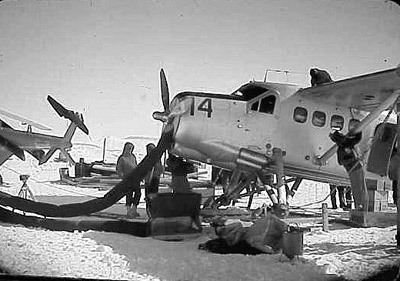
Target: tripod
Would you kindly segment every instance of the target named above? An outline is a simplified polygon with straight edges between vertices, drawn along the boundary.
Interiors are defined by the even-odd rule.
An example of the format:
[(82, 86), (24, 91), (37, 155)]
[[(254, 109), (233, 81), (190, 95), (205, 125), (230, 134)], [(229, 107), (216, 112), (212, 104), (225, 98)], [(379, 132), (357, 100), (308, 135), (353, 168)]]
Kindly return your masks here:
[(29, 180), (29, 175), (20, 175), (20, 179), (23, 183), (21, 187), (19, 192), (18, 193), (18, 197), (25, 198), (23, 199), (28, 199), (28, 195), (29, 196), (31, 200), (36, 201), (36, 200), (33, 193), (29, 187), (27, 183), (28, 178)]

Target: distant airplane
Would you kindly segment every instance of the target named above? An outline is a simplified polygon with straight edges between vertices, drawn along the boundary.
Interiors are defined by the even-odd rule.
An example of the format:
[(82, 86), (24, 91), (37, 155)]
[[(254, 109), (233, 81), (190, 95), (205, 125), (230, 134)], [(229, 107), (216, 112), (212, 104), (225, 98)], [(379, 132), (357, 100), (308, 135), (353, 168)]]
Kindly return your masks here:
[(85, 134), (89, 133), (89, 129), (85, 126), (82, 114), (77, 113), (67, 109), (50, 96), (48, 96), (47, 99), (58, 115), (71, 121), (71, 122), (63, 137), (56, 136), (37, 133), (32, 132), (32, 127), (44, 130), (50, 130), (46, 127), (37, 123), (8, 112), (1, 110), (0, 114), (16, 119), (28, 125), (27, 131), (16, 130), (2, 120), (0, 118), (0, 165), (2, 165), (7, 159), (13, 155), (15, 155), (22, 160), (25, 160), (25, 156), (24, 151), (26, 151), (36, 158), (39, 162), (39, 165), (46, 163), (58, 148), (72, 166), (75, 162), (69, 154), (68, 151), (72, 146), (71, 140), (75, 132), (76, 128), (80, 128)]

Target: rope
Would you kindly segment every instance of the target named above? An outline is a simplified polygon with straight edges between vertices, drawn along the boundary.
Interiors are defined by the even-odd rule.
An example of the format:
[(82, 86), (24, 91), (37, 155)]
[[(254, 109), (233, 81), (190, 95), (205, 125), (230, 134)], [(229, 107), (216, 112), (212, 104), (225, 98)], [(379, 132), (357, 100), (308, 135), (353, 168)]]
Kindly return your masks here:
[(337, 185), (324, 199), (317, 201), (313, 202), (298, 206), (291, 206), (291, 208), (296, 208), (300, 209), (304, 207), (312, 205), (321, 203), (326, 201), (333, 193), (337, 191)]
[[(302, 210), (315, 214), (319, 216), (321, 216), (321, 213), (320, 212), (304, 209), (306, 208), (297, 207), (298, 210)], [(328, 212), (328, 217), (335, 219), (338, 218), (334, 216), (329, 214)], [(315, 218), (314, 222), (318, 220), (318, 218)]]

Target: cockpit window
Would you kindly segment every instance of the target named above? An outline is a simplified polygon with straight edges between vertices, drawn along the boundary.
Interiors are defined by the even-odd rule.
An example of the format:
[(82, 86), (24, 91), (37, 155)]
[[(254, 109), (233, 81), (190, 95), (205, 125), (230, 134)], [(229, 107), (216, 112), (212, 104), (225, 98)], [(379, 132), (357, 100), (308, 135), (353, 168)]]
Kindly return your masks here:
[(259, 112), (261, 112), (269, 114), (273, 114), (275, 105), (276, 98), (273, 94), (262, 99), (261, 102)]
[(264, 93), (268, 91), (266, 88), (258, 85), (250, 84), (246, 84), (236, 91), (233, 95), (242, 97), (244, 101), (249, 101)]
[(269, 114), (273, 114), (274, 112), (275, 105), (276, 101), (276, 97), (274, 95), (270, 95), (266, 97), (253, 103), (250, 108), (252, 111), (256, 111)]
[(258, 111), (259, 103), (259, 101), (255, 102), (251, 105), (251, 110), (256, 111)]

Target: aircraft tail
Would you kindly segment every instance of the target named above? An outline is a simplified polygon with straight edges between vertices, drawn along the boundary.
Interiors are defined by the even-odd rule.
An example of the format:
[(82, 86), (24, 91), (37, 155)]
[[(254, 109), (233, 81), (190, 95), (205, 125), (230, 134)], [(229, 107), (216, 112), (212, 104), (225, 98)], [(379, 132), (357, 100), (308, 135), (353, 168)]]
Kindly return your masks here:
[(58, 148), (54, 147), (50, 148), (48, 152), (44, 155), (43, 156), (39, 161), (39, 165), (41, 165), (47, 162), (55, 152)]
[(90, 134), (88, 129), (84, 123), (83, 115), (73, 111), (67, 109), (53, 98), (49, 95), (47, 99), (53, 108), (58, 114), (61, 117), (63, 117), (69, 120), (73, 123), (86, 134)]
[(68, 152), (68, 149), (72, 147), (71, 140), (77, 128), (81, 130), (86, 134), (90, 133), (84, 122), (83, 115), (72, 111), (67, 109), (55, 100), (50, 96), (48, 96), (48, 100), (52, 107), (57, 112), (60, 117), (63, 117), (71, 121), (69, 126), (61, 141), (56, 143), (56, 145), (51, 147), (47, 153), (41, 157), (39, 161), (39, 165), (46, 163), (51, 157), (58, 148), (61, 152), (66, 158), (71, 165), (75, 165), (75, 162), (72, 158)]
[(47, 153), (42, 156), (39, 161), (39, 165), (46, 163), (59, 148), (61, 152), (66, 158), (70, 164), (74, 166), (75, 162), (70, 155), (67, 150), (72, 147), (71, 140), (78, 126), (73, 122), (71, 122), (68, 128), (61, 141), (56, 144), (56, 145), (51, 147), (47, 152)]

